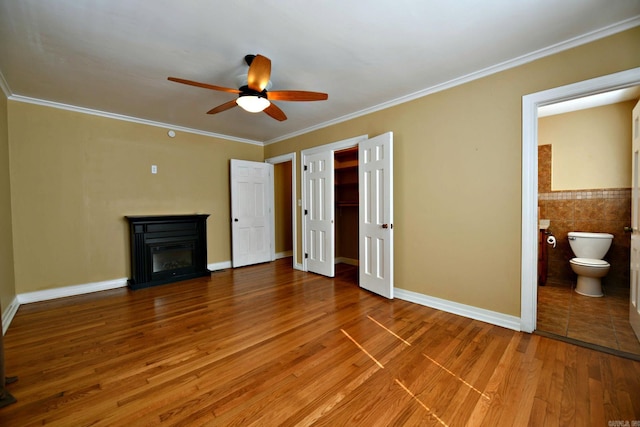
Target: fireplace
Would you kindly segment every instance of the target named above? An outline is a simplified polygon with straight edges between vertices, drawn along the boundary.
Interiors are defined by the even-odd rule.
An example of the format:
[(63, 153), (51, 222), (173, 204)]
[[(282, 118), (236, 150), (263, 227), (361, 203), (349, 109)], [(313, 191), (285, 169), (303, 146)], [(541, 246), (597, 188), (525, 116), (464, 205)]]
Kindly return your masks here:
[(126, 216), (130, 227), (131, 259), (131, 278), (128, 282), (130, 289), (137, 289), (211, 275), (207, 265), (206, 220), (209, 214), (188, 215), (138, 216)]

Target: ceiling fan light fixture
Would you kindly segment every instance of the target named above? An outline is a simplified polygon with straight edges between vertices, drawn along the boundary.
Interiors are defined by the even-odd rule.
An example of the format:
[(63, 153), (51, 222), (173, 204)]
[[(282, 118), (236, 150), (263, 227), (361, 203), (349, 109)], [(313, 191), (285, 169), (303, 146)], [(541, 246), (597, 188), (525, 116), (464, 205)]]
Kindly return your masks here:
[(237, 105), (244, 109), (246, 111), (254, 113), (260, 112), (264, 110), (271, 105), (270, 101), (266, 97), (254, 95), (240, 95), (236, 101)]

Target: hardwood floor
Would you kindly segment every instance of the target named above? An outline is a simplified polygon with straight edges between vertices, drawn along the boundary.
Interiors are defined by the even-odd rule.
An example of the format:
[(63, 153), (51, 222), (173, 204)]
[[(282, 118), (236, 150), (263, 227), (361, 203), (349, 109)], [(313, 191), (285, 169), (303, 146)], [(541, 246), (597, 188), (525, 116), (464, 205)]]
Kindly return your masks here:
[(347, 425), (380, 426), (418, 425), (473, 426), (609, 425), (608, 421), (640, 421), (640, 363), (535, 335), (517, 332), (396, 299), (390, 301), (362, 290), (356, 285), (357, 271), (351, 266), (340, 266), (335, 280), (290, 269), (290, 258), (272, 263), (213, 273), (210, 279), (199, 279), (135, 291), (121, 289), (21, 306), (5, 337), (7, 375), (18, 375), (20, 380), (7, 388), (19, 401), (0, 410), (0, 426), (136, 426), (141, 425), (214, 426)]

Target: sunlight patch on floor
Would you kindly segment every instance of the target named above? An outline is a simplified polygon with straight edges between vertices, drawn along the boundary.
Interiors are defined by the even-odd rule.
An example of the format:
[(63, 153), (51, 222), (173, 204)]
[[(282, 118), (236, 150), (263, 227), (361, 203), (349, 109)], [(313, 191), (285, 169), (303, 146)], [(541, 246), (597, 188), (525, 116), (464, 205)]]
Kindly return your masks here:
[(488, 400), (491, 398), (460, 377), (430, 357), (423, 353), (423, 357), (424, 356), (433, 363), (446, 372), (455, 378), (459, 381), (479, 394), (484, 398)]
[(402, 338), (386, 327), (377, 321), (369, 315), (367, 317), (372, 321), (392, 335), (401, 341), (405, 344), (409, 346), (411, 346), (411, 344), (407, 341)]
[(444, 426), (448, 427), (448, 424), (447, 424), (441, 419), (428, 407), (409, 390), (400, 380), (396, 379), (395, 378), (395, 382), (402, 388), (417, 402), (432, 416), (441, 424)]
[(346, 336), (362, 351), (378, 365), (379, 367), (384, 369), (384, 366), (363, 347), (343, 329), (341, 329), (341, 332)]

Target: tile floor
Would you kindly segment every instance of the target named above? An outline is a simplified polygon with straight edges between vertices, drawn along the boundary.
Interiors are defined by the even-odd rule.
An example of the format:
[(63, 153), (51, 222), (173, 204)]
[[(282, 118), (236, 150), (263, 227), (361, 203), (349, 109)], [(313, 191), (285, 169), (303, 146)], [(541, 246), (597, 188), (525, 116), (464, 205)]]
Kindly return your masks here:
[(600, 298), (588, 297), (573, 292), (574, 283), (568, 282), (557, 282), (550, 280), (545, 285), (538, 288), (537, 330), (640, 356), (640, 343), (637, 339), (628, 321), (629, 311), (629, 288), (618, 288), (604, 289), (605, 296)]

